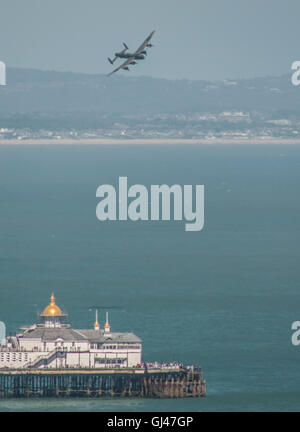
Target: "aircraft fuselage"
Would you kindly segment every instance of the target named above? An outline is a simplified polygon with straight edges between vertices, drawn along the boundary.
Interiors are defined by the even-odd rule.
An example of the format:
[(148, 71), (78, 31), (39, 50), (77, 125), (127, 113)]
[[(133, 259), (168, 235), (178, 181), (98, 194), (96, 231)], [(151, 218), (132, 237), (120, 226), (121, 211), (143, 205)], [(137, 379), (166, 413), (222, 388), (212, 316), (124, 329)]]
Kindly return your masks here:
[(122, 58), (126, 59), (133, 58), (137, 60), (141, 60), (145, 59), (145, 56), (142, 54), (134, 55), (136, 54), (124, 53), (115, 53), (115, 57)]

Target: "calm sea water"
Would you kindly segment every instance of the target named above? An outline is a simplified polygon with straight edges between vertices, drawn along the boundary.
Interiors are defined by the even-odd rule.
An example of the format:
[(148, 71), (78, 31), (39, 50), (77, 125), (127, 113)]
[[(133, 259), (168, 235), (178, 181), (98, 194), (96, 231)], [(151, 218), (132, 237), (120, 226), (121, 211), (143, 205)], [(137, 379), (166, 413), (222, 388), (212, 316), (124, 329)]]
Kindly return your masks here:
[[(200, 363), (207, 381), (207, 397), (203, 399), (176, 400), (116, 399), (82, 400), (0, 400), (0, 410), (83, 411), (177, 411), (300, 410), (300, 348), (291, 345), (291, 323), (300, 319), (300, 253), (300, 147), (285, 145), (183, 146), (24, 146), (0, 147), (0, 320), (4, 320), (10, 333), (16, 332), (21, 325), (35, 323), (37, 314), (48, 304), (50, 294), (53, 289), (58, 303), (69, 313), (69, 320), (74, 328), (91, 328), (94, 320), (90, 307), (99, 306), (101, 325), (105, 318), (105, 310), (109, 309), (112, 331), (132, 331), (143, 339), (145, 361), (182, 361), (187, 364)], [(129, 184), (205, 184), (205, 229), (200, 232), (185, 232), (183, 222), (100, 222), (95, 217), (96, 189), (100, 184), (117, 184), (118, 176), (127, 176)]]

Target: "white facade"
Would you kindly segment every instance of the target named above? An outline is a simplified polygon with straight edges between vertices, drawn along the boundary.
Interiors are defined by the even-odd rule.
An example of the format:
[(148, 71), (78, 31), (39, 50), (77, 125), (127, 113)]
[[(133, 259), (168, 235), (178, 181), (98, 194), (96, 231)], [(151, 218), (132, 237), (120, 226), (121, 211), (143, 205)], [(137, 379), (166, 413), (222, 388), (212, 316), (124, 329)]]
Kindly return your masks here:
[[(98, 322), (94, 323), (94, 329), (80, 330), (73, 329), (70, 325), (61, 323), (63, 315), (56, 305), (53, 296), (50, 304), (41, 315), (43, 323), (34, 325), (28, 328), (24, 332), (12, 337), (7, 337), (5, 345), (0, 348), (0, 368), (18, 369), (23, 368), (100, 368), (130, 368), (140, 366), (142, 359), (142, 344), (140, 339), (132, 333), (115, 333), (110, 331), (108, 319), (102, 331)], [(48, 314), (53, 313), (53, 318)]]

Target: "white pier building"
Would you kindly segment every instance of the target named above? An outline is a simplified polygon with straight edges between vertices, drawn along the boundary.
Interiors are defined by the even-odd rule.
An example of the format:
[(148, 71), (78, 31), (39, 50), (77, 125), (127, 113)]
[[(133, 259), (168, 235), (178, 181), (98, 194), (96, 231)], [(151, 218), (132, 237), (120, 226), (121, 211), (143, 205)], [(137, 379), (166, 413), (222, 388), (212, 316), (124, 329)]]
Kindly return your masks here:
[(53, 293), (49, 304), (40, 315), (41, 323), (34, 324), (15, 336), (6, 337), (4, 346), (0, 346), (0, 369), (53, 368), (57, 369), (70, 368), (83, 368), (96, 369), (105, 368), (129, 368), (139, 366), (142, 361), (142, 340), (132, 333), (120, 333), (112, 332), (108, 320), (108, 314), (106, 314), (106, 322), (102, 330), (98, 322), (98, 315), (96, 311), (96, 321), (92, 329), (74, 329), (63, 321), (66, 316), (56, 304)]

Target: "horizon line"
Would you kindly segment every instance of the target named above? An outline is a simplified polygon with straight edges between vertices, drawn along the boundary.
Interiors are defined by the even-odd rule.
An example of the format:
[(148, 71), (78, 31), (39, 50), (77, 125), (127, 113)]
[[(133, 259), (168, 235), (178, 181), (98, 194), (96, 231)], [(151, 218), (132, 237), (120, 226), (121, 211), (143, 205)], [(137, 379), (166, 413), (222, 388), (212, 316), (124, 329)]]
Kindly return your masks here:
[[(288, 71), (284, 74), (276, 75), (258, 75), (253, 77), (241, 78), (233, 78), (228, 77), (223, 79), (205, 79), (175, 78), (171, 78), (155, 77), (148, 75), (137, 75), (129, 76), (117, 75), (111, 79), (139, 79), (143, 78), (156, 80), (177, 81), (182, 81), (197, 82), (201, 81), (210, 82), (215, 82), (238, 81), (246, 81), (259, 79), (276, 78), (282, 78), (290, 75)], [(81, 72), (69, 70), (43, 69), (32, 67), (9, 66), (6, 64), (7, 72), (11, 69), (23, 70), (28, 71), (33, 71), (45, 73), (73, 74), (76, 75), (101, 76), (107, 77), (107, 74), (103, 72), (94, 73), (88, 72)]]

